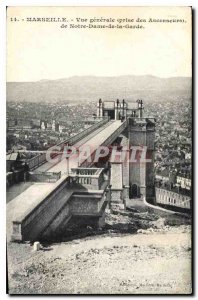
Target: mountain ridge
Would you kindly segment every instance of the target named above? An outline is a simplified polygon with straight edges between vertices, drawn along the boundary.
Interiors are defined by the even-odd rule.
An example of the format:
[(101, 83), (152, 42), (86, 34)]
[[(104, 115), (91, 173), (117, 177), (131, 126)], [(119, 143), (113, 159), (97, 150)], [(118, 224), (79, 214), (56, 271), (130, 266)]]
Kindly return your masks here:
[(114, 100), (118, 98), (129, 98), (133, 100), (139, 98), (145, 98), (149, 101), (150, 97), (154, 97), (157, 101), (161, 96), (163, 99), (166, 93), (166, 98), (174, 98), (182, 95), (186, 97), (191, 97), (192, 81), (192, 77), (177, 77), (163, 78), (151, 75), (124, 75), (122, 76), (75, 76), (52, 80), (45, 79), (32, 82), (7, 82), (7, 101), (43, 102), (47, 102), (51, 103), (59, 101), (63, 101), (68, 102), (72, 101), (76, 102), (81, 101), (87, 101), (96, 100), (102, 98), (105, 100)]

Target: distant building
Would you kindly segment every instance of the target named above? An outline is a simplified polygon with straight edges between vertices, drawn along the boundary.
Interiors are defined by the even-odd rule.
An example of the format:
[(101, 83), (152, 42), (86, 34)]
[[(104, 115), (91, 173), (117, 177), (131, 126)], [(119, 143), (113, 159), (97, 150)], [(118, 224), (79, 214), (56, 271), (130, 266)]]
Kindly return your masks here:
[(47, 123), (46, 126), (46, 130), (52, 130), (52, 124), (51, 123)]
[(46, 125), (44, 121), (42, 121), (41, 124), (41, 129), (44, 130), (46, 129)]
[(170, 171), (166, 169), (156, 174), (156, 189), (155, 187), (156, 195), (156, 202), (157, 204), (165, 207), (169, 206), (172, 207), (176, 207), (179, 209), (188, 209), (188, 211), (191, 207), (191, 182), (190, 175), (188, 175), (180, 174), (176, 175), (176, 172)]
[(55, 120), (53, 120), (52, 125), (52, 131), (56, 131), (56, 124)]
[(60, 125), (59, 126), (59, 132), (62, 133), (64, 131), (65, 127), (66, 126)]
[(54, 120), (53, 119), (52, 126), (52, 131), (58, 132), (59, 130), (59, 123), (58, 123)]
[(38, 127), (42, 126), (41, 125), (41, 123), (40, 119), (32, 119), (31, 122), (32, 120), (32, 125)]
[(179, 193), (174, 190), (169, 190), (164, 188), (160, 188), (156, 187), (156, 203), (159, 205), (167, 207), (167, 205), (169, 206), (176, 207), (182, 209), (190, 209), (191, 207), (191, 197), (188, 195), (183, 194)]
[(17, 161), (19, 161), (20, 157), (19, 153), (13, 152), (6, 155), (6, 172), (12, 172), (15, 168), (16, 170), (17, 165)]
[(179, 174), (177, 177), (177, 184), (181, 186), (181, 188), (189, 190), (191, 189), (191, 180), (190, 175)]
[(165, 169), (161, 171), (157, 171), (156, 176), (155, 175), (156, 180), (158, 180), (164, 182), (169, 182), (169, 170), (167, 169)]
[(187, 159), (191, 159), (191, 153), (185, 153), (185, 157), (186, 161)]

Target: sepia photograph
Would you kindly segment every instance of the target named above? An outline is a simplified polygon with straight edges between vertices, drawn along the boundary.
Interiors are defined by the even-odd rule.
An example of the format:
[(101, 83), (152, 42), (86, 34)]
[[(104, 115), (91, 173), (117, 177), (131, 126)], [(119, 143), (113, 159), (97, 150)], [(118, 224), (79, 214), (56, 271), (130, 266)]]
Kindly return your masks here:
[(192, 6), (7, 6), (6, 11), (6, 235), (7, 257), (7, 294), (12, 295), (193, 295), (192, 255), (192, 126)]

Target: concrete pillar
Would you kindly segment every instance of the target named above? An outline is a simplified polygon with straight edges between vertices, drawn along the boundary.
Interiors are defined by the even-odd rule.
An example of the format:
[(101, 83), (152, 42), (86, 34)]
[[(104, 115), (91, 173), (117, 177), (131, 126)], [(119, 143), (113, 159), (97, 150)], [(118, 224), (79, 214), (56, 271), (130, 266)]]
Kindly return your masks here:
[(123, 200), (130, 198), (129, 197), (129, 186), (124, 185), (123, 188)]
[(111, 162), (111, 202), (111, 208), (121, 210), (119, 209), (124, 209), (123, 194), (122, 195), (123, 189), (123, 181), (122, 166), (122, 162)]

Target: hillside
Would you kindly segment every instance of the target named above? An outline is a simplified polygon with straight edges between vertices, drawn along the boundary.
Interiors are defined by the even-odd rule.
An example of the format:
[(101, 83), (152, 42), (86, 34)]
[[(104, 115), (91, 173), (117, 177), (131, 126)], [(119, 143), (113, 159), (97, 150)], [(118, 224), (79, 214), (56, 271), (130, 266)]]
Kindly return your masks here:
[(7, 82), (7, 101), (43, 102), (72, 101), (78, 102), (79, 101), (89, 101), (93, 100), (95, 101), (100, 98), (107, 100), (114, 100), (118, 98), (122, 99), (124, 98), (128, 100), (135, 100), (138, 98), (142, 98), (146, 101), (165, 100), (172, 100), (176, 97), (191, 97), (191, 77), (183, 77), (161, 78), (149, 75), (145, 76), (130, 76), (108, 77), (86, 76), (76, 76), (68, 78), (55, 80), (43, 80), (35, 82)]

